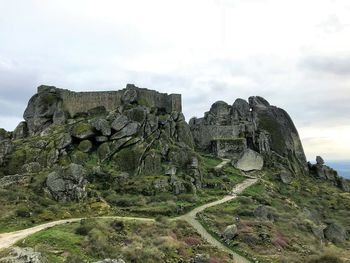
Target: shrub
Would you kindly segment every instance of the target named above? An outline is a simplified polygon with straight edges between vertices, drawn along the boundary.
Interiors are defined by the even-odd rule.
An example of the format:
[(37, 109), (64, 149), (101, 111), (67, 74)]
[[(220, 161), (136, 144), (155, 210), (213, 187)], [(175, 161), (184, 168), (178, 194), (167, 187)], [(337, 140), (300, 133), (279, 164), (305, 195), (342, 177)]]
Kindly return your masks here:
[(92, 228), (90, 226), (84, 225), (80, 225), (77, 229), (76, 227), (75, 233), (79, 235), (86, 236), (88, 235)]
[(27, 218), (31, 216), (31, 214), (27, 209), (23, 208), (20, 208), (16, 210), (16, 216), (24, 218)]

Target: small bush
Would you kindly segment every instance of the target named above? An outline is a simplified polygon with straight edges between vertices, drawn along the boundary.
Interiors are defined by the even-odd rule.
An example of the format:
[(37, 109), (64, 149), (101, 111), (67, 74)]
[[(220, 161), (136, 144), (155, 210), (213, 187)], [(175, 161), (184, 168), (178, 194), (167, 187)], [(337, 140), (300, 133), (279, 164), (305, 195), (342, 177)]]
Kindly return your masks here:
[(17, 209), (16, 212), (16, 216), (24, 218), (27, 218), (31, 216), (31, 214), (28, 210), (24, 208), (19, 208), (21, 209)]
[(78, 227), (75, 231), (75, 233), (79, 235), (86, 236), (88, 235), (92, 228), (90, 226), (84, 225), (82, 225)]

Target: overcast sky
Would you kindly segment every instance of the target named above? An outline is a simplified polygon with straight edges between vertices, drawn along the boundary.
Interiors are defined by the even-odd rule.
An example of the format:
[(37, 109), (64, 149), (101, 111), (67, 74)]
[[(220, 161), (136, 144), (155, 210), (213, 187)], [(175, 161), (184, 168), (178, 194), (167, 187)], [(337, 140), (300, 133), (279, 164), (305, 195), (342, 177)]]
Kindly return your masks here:
[(350, 159), (350, 1), (346, 0), (141, 0), (49, 0), (0, 0), (0, 126), (12, 131), (21, 119), (28, 100), (36, 91), (37, 85), (46, 84), (77, 91), (90, 90), (112, 90), (124, 88), (127, 83), (134, 83), (138, 86), (170, 93), (181, 93), (183, 97), (183, 109), (187, 119), (193, 116), (201, 117), (216, 100), (223, 100), (231, 104), (239, 97), (246, 99), (253, 94), (263, 96), (272, 104), (285, 109), (292, 117), (299, 131), (308, 158), (313, 160), (316, 153), (328, 160)]

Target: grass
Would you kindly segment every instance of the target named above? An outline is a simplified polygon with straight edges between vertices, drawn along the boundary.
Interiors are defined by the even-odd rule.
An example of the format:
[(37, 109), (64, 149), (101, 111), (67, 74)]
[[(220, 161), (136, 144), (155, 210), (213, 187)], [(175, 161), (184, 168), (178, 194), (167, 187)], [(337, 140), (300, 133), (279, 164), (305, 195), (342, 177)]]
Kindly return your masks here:
[[(162, 175), (136, 176), (126, 176), (116, 170), (111, 164), (104, 165), (101, 173), (92, 173), (88, 179), (91, 183), (87, 186), (88, 198), (80, 203), (73, 202), (61, 203), (54, 202), (43, 189), (49, 169), (36, 174), (29, 175), (27, 183), (20, 186), (14, 185), (4, 189), (0, 189), (0, 202), (4, 205), (0, 206), (0, 232), (9, 232), (34, 226), (41, 223), (67, 218), (109, 215), (151, 217), (163, 216), (174, 217), (185, 213), (198, 206), (218, 199), (225, 195), (237, 184), (245, 179), (236, 169), (228, 165), (219, 172), (214, 169), (222, 160), (209, 156), (204, 156), (199, 159), (203, 180), (203, 188), (194, 192), (185, 192), (175, 196), (169, 186), (164, 189), (154, 189), (155, 180), (168, 180), (169, 177)], [(91, 154), (84, 167), (89, 170), (93, 170), (98, 164), (97, 154)]]
[(33, 247), (37, 251), (42, 253), (50, 262), (55, 263), (68, 262), (73, 255), (77, 255), (79, 262), (90, 262), (100, 260), (106, 258), (122, 258), (127, 262), (186, 262), (194, 258), (196, 254), (209, 254), (211, 262), (231, 262), (230, 256), (210, 246), (184, 222), (180, 221), (176, 222), (162, 219), (153, 223), (146, 223), (142, 222), (98, 219), (100, 220), (86, 220), (79, 223), (66, 224), (54, 227), (37, 233), (16, 244), (22, 247)]
[[(321, 242), (311, 231), (312, 226), (329, 224), (331, 222), (337, 222), (346, 228), (349, 234), (350, 226), (349, 219), (350, 194), (341, 191), (327, 182), (316, 180), (310, 177), (304, 177), (296, 178), (292, 185), (286, 185), (274, 180), (273, 174), (269, 173), (265, 180), (246, 189), (241, 196), (230, 202), (206, 209), (199, 217), (202, 224), (219, 239), (227, 226), (231, 224), (237, 224), (239, 235), (233, 240), (227, 243), (229, 247), (237, 251), (247, 253), (249, 258), (255, 258), (260, 262), (323, 262), (311, 260), (321, 259), (329, 254), (345, 259), (350, 257), (350, 243), (349, 238), (342, 244), (333, 244), (327, 241)], [(256, 208), (262, 205), (267, 207), (271, 215), (269, 220), (263, 220), (253, 215)], [(304, 208), (314, 211), (316, 219), (307, 217)]]

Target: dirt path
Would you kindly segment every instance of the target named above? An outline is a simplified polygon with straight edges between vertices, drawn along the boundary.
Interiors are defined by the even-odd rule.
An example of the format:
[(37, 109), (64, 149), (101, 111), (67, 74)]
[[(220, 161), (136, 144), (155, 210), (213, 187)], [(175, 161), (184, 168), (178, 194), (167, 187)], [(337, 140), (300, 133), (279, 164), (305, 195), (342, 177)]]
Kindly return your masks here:
[[(197, 214), (203, 211), (207, 208), (221, 204), (229, 201), (236, 198), (238, 194), (248, 187), (256, 183), (259, 179), (250, 177), (236, 186), (228, 195), (219, 200), (208, 203), (198, 207), (192, 210), (188, 213), (184, 215), (175, 218), (172, 220), (183, 220), (189, 223), (207, 242), (216, 247), (232, 255), (235, 263), (248, 263), (251, 262), (239, 255), (224, 245), (216, 239), (209, 233), (205, 229), (196, 218)], [(73, 219), (68, 219), (56, 221), (40, 225), (26, 229), (8, 233), (4, 233), (0, 234), (0, 250), (11, 246), (20, 240), (40, 231), (59, 225), (68, 223), (77, 222), (85, 218), (71, 218)], [(103, 217), (93, 217), (91, 218), (104, 219), (109, 219), (132, 220), (148, 222), (154, 222), (156, 219), (148, 218), (129, 217), (109, 216)], [(223, 159), (223, 162), (216, 166), (216, 169), (220, 169), (227, 164), (231, 160)]]
[(239, 255), (224, 245), (216, 239), (209, 233), (206, 230), (202, 225), (196, 218), (196, 215), (200, 212), (204, 211), (207, 208), (221, 204), (229, 201), (236, 198), (238, 193), (242, 192), (243, 190), (257, 182), (258, 179), (248, 179), (243, 182), (235, 187), (232, 191), (230, 195), (228, 195), (221, 199), (210, 203), (205, 204), (194, 209), (188, 213), (182, 216), (175, 218), (178, 219), (183, 220), (189, 223), (192, 227), (196, 229), (199, 234), (208, 242), (212, 245), (232, 255), (235, 263), (249, 263), (250, 261)]

